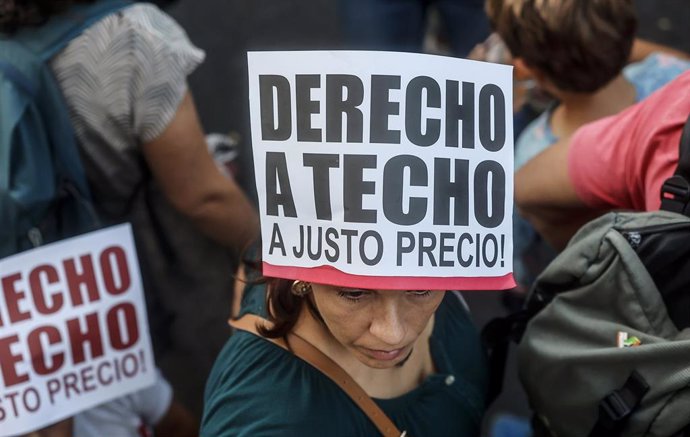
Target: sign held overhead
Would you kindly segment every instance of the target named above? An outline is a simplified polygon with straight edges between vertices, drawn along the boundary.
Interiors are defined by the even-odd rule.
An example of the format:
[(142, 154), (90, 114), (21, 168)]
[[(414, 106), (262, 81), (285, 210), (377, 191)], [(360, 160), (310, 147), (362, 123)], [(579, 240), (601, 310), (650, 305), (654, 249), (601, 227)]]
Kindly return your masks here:
[(512, 197), (513, 187), (512, 76), (511, 67), (430, 55), (382, 52), (252, 52), (248, 53), (253, 152), (262, 223), (264, 275), (300, 279), (337, 285), (376, 288), (500, 289), (512, 287)]

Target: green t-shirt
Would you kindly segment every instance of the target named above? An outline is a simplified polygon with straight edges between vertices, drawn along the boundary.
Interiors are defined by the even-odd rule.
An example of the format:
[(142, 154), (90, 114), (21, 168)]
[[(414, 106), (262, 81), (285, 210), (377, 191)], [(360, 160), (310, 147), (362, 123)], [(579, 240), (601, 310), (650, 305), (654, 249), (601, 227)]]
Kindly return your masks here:
[[(332, 437), (375, 436), (380, 435), (373, 424), (366, 416), (334, 382), (310, 365), (278, 346), (247, 332), (239, 331), (231, 337), (218, 357), (207, 383), (201, 433), (202, 437), (252, 437), (269, 436)], [(484, 352), (477, 333), (463, 304), (454, 294), (448, 291), (436, 313), (435, 323), (430, 342), (431, 354), (438, 372), (430, 376), (417, 388), (401, 396), (390, 399), (374, 399), (399, 428), (414, 437), (473, 437), (478, 435), (485, 407), (485, 399), (488, 377)], [(244, 297), (243, 311), (263, 315), (263, 287), (252, 287)]]

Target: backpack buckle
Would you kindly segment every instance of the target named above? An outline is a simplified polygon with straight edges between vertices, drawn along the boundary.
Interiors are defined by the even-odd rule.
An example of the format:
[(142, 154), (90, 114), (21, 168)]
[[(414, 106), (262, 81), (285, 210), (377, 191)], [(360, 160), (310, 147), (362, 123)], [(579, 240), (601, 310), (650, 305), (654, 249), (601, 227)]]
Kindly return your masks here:
[(666, 180), (663, 184), (661, 190), (661, 209), (664, 210), (688, 215), (687, 214), (690, 201), (690, 183), (683, 177), (679, 175), (674, 175)]
[(600, 415), (604, 415), (610, 423), (618, 423), (631, 415), (633, 410), (624, 397), (618, 392), (614, 391), (613, 393), (609, 394), (606, 398), (602, 400), (599, 406), (600, 410)]
[(646, 381), (637, 371), (633, 371), (628, 378), (622, 387), (613, 391), (602, 399), (599, 405), (599, 415), (589, 437), (609, 437), (619, 435), (622, 429), (631, 415), (638, 409), (643, 398), (650, 388)]

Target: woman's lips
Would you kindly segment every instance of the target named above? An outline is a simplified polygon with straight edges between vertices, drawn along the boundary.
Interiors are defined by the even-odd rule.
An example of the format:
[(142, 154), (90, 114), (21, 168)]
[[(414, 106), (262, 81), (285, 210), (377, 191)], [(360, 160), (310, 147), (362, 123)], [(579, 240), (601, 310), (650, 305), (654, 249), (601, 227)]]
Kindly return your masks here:
[(363, 348), (365, 353), (372, 358), (382, 361), (391, 361), (396, 359), (402, 356), (404, 348), (397, 349), (393, 350), (376, 350), (367, 348)]

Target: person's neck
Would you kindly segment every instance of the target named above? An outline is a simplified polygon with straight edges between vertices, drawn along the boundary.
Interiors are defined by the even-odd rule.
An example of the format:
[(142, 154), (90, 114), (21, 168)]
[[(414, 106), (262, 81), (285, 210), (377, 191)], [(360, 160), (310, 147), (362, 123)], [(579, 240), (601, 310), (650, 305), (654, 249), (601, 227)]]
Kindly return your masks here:
[(559, 93), (558, 98), (560, 102), (553, 112), (551, 119), (551, 127), (554, 135), (560, 139), (567, 139), (580, 127), (585, 124), (604, 117), (615, 114), (636, 102), (636, 88), (620, 73), (616, 78), (600, 89), (593, 93), (579, 93), (565, 92)]
[(419, 337), (415, 346), (409, 358), (403, 366), (386, 369), (375, 369), (364, 364), (339, 342), (334, 337), (322, 323), (314, 318), (305, 306), (293, 330), (294, 333), (313, 345), (343, 368), (364, 390), (370, 397), (386, 399), (400, 396), (416, 388), (426, 377), (435, 372), (429, 349), (429, 340), (433, 327), (434, 318), (433, 315), (424, 331)]

